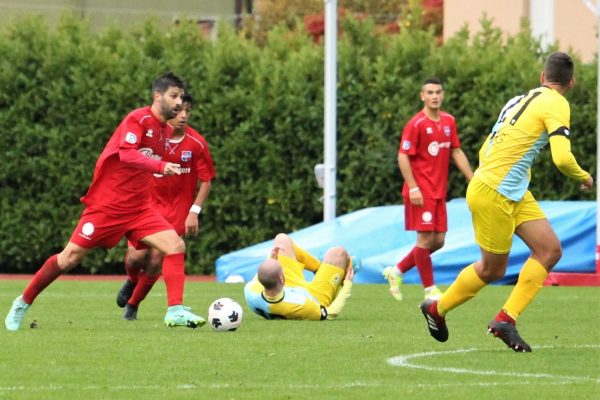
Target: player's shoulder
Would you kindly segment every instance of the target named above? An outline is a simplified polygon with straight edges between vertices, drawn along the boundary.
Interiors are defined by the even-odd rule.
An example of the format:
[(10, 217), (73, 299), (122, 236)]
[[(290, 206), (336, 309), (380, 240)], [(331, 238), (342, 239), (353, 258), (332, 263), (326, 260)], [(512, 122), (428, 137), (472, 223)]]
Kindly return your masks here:
[(440, 115), (442, 119), (443, 118), (450, 121), (455, 122), (455, 117), (451, 114), (447, 112), (443, 111), (440, 111)]
[(149, 106), (145, 106), (133, 110), (129, 112), (128, 116), (136, 118), (142, 118), (148, 116), (152, 116), (152, 113)]
[(187, 139), (198, 144), (199, 146), (203, 148), (208, 147), (208, 144), (206, 140), (203, 135), (202, 135), (197, 131), (193, 128), (191, 126), (187, 125), (185, 128), (185, 134)]
[(246, 283), (244, 287), (244, 293), (247, 298), (252, 297), (256, 297), (254, 296), (259, 295), (262, 293), (263, 287), (260, 283), (255, 276), (253, 279)]
[(555, 90), (551, 88), (545, 87), (540, 87), (540, 94), (537, 103), (541, 109), (547, 112), (569, 112), (570, 107), (567, 99), (561, 94)]
[(427, 118), (424, 112), (422, 110), (412, 116), (410, 120), (406, 123), (405, 127), (416, 127), (423, 123), (424, 122), (426, 122)]
[(150, 106), (144, 106), (146, 107), (141, 107), (133, 110), (128, 114), (126, 118), (135, 120), (141, 124), (147, 124), (159, 121), (154, 115), (151, 110)]
[(544, 96), (550, 100), (548, 101), (551, 101), (557, 103), (561, 105), (568, 105), (569, 103), (566, 97), (561, 94), (557, 91), (553, 89), (549, 88), (544, 88), (547, 89), (542, 92), (546, 95)]

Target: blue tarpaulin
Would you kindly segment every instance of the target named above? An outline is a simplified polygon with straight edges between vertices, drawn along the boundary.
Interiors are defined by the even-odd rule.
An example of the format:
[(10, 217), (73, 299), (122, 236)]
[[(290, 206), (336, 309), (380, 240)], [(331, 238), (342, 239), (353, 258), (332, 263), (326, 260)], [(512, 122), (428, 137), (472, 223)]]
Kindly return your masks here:
[[(331, 221), (320, 223), (289, 234), (294, 241), (320, 259), (329, 247), (341, 245), (352, 255), (360, 257), (362, 264), (360, 272), (355, 277), (356, 283), (384, 283), (381, 272), (385, 266), (395, 264), (415, 246), (416, 232), (404, 231), (404, 205), (367, 208), (341, 216)], [(563, 245), (563, 255), (553, 272), (595, 272), (595, 254), (596, 206), (594, 201), (540, 201), (541, 206)], [(470, 213), (464, 199), (455, 199), (447, 203), (448, 215), (448, 230), (444, 247), (432, 255), (436, 283), (445, 284), (451, 283), (463, 267), (480, 258), (479, 247), (475, 244)], [(272, 239), (219, 257), (216, 262), (216, 279), (223, 282), (230, 276), (242, 277), (246, 282), (253, 277), (260, 262), (265, 259), (272, 246)], [(520, 268), (529, 255), (529, 250), (519, 238), (515, 235), (506, 276), (496, 283), (507, 284), (516, 282)], [(417, 272), (415, 268), (405, 274), (404, 283), (421, 283)]]

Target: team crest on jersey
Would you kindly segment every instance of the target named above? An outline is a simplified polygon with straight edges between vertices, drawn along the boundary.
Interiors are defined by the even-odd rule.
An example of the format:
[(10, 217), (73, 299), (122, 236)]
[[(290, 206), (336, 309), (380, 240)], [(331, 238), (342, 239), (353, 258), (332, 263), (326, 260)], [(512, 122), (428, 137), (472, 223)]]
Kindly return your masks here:
[(411, 142), (407, 140), (404, 140), (402, 143), (402, 149), (405, 150), (409, 150), (411, 147)]
[(192, 151), (182, 151), (181, 156), (181, 161), (183, 162), (187, 162), (191, 160), (192, 156)]
[(443, 129), (446, 136), (450, 136), (451, 132), (451, 130), (449, 126), (444, 126)]
[(426, 127), (426, 132), (427, 134), (431, 134), (433, 133), (433, 129), (430, 127)]
[(125, 139), (126, 142), (131, 144), (135, 144), (137, 141), (137, 137), (135, 134), (131, 132), (127, 132)]
[(151, 138), (152, 136), (153, 138), (153, 133), (154, 133), (152, 129), (148, 129), (147, 133), (146, 131), (146, 136)]

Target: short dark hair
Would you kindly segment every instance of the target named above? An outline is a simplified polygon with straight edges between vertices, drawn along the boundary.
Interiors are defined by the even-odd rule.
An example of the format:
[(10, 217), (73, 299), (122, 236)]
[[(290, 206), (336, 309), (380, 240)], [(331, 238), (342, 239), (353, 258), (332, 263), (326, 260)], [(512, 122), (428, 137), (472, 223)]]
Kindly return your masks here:
[(573, 79), (574, 71), (574, 64), (572, 58), (567, 53), (561, 52), (553, 52), (548, 58), (545, 63), (544, 69), (545, 81), (552, 82), (565, 86)]
[(193, 106), (193, 97), (188, 93), (184, 93), (184, 95), (182, 97), (182, 103), (189, 103), (191, 107), (192, 104)]
[(157, 92), (163, 94), (171, 87), (175, 87), (183, 89), (185, 85), (184, 84), (183, 80), (173, 73), (171, 72), (166, 72), (155, 79), (153, 83), (153, 92)]
[(441, 79), (440, 79), (436, 77), (429, 77), (424, 80), (422, 86), (424, 86), (428, 84), (432, 84), (443, 85)]
[(261, 283), (266, 290), (271, 290), (276, 288), (278, 284), (279, 281), (278, 281), (277, 277), (273, 276), (269, 274), (261, 273), (261, 270), (259, 269), (257, 276), (259, 283)]

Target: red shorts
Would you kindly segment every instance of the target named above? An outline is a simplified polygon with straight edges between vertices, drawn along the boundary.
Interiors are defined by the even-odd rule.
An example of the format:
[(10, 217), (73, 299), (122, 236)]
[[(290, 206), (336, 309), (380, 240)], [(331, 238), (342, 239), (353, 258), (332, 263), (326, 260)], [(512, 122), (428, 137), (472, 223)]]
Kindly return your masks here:
[(176, 202), (176, 205), (170, 204), (167, 206), (161, 204), (159, 205), (155, 205), (155, 207), (160, 214), (168, 221), (175, 230), (179, 236), (183, 236), (185, 233), (185, 222), (189, 212), (189, 207), (179, 207)]
[(81, 215), (79, 222), (72, 235), (69, 241), (82, 247), (90, 249), (97, 247), (111, 248), (117, 245), (121, 238), (125, 236), (136, 249), (142, 249), (147, 247), (139, 241), (145, 237), (155, 233), (173, 229), (171, 225), (155, 210), (150, 208), (142, 210), (138, 212), (116, 216), (112, 215), (108, 215), (102, 211), (86, 208)]
[(410, 231), (433, 232), (447, 232), (447, 222), (446, 199), (432, 199), (424, 198), (424, 206), (418, 207), (411, 204), (409, 197), (404, 197), (405, 223), (405, 229)]

